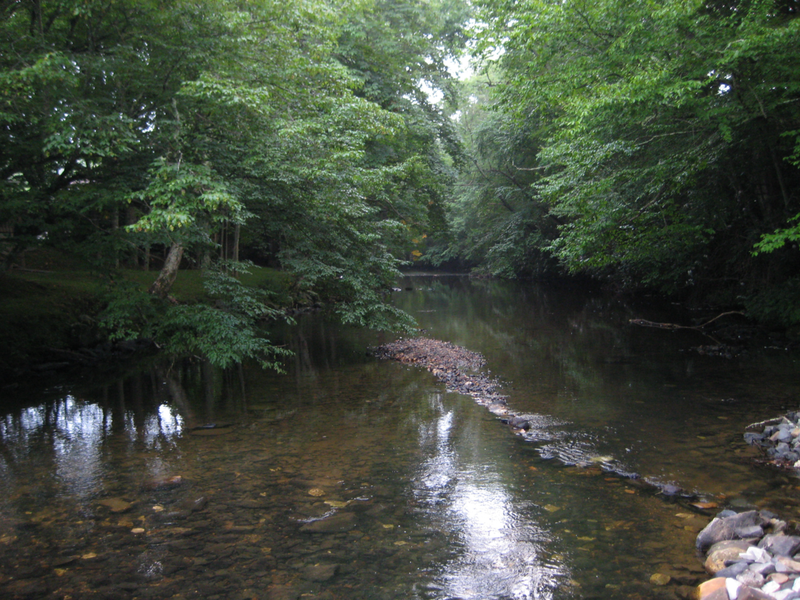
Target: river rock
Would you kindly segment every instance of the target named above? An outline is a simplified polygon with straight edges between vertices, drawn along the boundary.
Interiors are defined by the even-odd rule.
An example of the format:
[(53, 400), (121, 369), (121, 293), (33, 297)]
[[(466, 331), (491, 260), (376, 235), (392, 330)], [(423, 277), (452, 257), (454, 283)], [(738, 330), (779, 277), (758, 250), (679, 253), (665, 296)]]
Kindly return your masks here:
[(739, 561), (742, 553), (746, 552), (751, 545), (747, 542), (743, 540), (725, 540), (715, 544), (709, 549), (706, 560), (704, 564), (706, 571), (713, 575), (726, 568), (728, 561)]
[(697, 600), (730, 600), (727, 591), (725, 578), (715, 578), (702, 583), (697, 587), (694, 595)]
[(793, 556), (800, 548), (800, 537), (796, 536), (778, 535), (770, 534), (763, 537), (757, 547), (764, 549), (777, 556)]
[(749, 564), (745, 561), (739, 561), (728, 566), (720, 570), (713, 574), (717, 577), (735, 578), (749, 568)]
[(300, 531), (310, 533), (327, 533), (344, 532), (353, 529), (356, 525), (355, 521), (356, 519), (355, 514), (348, 512), (342, 512), (323, 519), (317, 520), (307, 523), (300, 528)]
[(757, 525), (761, 525), (763, 519), (757, 511), (753, 510), (745, 512), (722, 517), (719, 516), (715, 518), (698, 534), (696, 541), (696, 545), (699, 550), (704, 551), (708, 549), (716, 543), (721, 541), (737, 539), (742, 539), (741, 532), (747, 532), (749, 528)]
[(765, 576), (748, 569), (737, 575), (735, 579), (744, 585), (753, 588), (761, 588), (766, 582)]
[(297, 600), (301, 594), (299, 590), (289, 585), (271, 585), (267, 591), (267, 600)]
[(744, 438), (747, 443), (761, 449), (774, 464), (782, 467), (800, 469), (800, 423), (800, 412), (790, 412), (786, 416), (748, 426), (748, 431), (744, 434)]
[(650, 583), (654, 585), (661, 586), (667, 585), (671, 580), (671, 576), (661, 573), (654, 573), (650, 578)]
[(740, 590), (737, 596), (736, 600), (775, 600), (774, 597), (761, 591), (761, 590), (752, 588), (752, 587), (743, 586)]
[[(775, 574), (776, 569), (775, 564), (771, 562), (765, 562), (761, 563), (752, 563), (749, 565), (749, 569), (760, 574), (765, 576)], [(781, 575), (785, 577), (784, 573), (779, 575)]]
[(127, 511), (134, 505), (120, 498), (106, 498), (108, 499), (103, 499), (98, 502), (99, 504), (109, 508), (112, 513), (122, 513)]
[(779, 556), (774, 558), (774, 562), (777, 572), (782, 573), (800, 573), (800, 562), (793, 560), (788, 557)]

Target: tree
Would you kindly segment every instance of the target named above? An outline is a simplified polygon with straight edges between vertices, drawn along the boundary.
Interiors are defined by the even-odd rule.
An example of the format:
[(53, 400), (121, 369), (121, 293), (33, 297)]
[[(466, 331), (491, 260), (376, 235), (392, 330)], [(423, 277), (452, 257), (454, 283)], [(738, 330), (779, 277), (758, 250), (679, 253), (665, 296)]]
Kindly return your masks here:
[(762, 234), (779, 227), (798, 212), (800, 172), (787, 161), (796, 146), (800, 119), (798, 73), (793, 53), (799, 39), (796, 1), (779, 1), (627, 3), (614, 0), (566, 3), (535, 0), (513, 3), (490, 0), (480, 2), (486, 27), (482, 39), (484, 52), (503, 47), (499, 61), (505, 73), (498, 92), (500, 105), (522, 127), (530, 118), (548, 123), (539, 161), (547, 169), (537, 187), (563, 225), (551, 250), (571, 272), (588, 272), (628, 287), (649, 286), (675, 293), (693, 288), (720, 301), (734, 301), (745, 292), (754, 311), (762, 295), (773, 293), (797, 272), (797, 257), (753, 258), (750, 250)]
[(537, 156), (541, 144), (540, 123), (530, 120), (521, 126), (509, 116), (497, 110), (491, 99), (491, 74), (485, 78), (476, 76), (463, 84), (461, 107), (457, 121), (457, 131), (465, 148), (466, 160), (460, 165), (458, 181), (448, 208), (451, 232), (447, 244), (439, 246), (435, 259), (441, 262), (458, 259), (465, 261), (476, 271), (509, 278), (541, 275), (554, 269), (553, 260), (545, 250), (556, 235), (556, 223), (534, 185), (542, 176)]
[[(168, 1), (34, 0), (2, 4), (0, 79), (5, 91), (0, 100), (0, 222), (13, 222), (16, 233), (8, 245), (7, 266), (25, 248), (43, 244), (76, 254), (107, 276), (121, 260), (148, 262), (150, 248), (164, 248), (166, 256), (149, 298), (123, 291), (111, 300), (107, 321), (116, 336), (152, 335), (171, 348), (189, 351), (187, 327), (209, 343), (229, 338), (201, 333), (232, 327), (258, 334), (241, 320), (263, 318), (264, 311), (174, 307), (167, 298), (181, 262), (207, 266), (213, 253), (227, 254), (223, 236), (231, 228), (244, 243), (244, 254), (274, 260), (296, 275), (298, 291), (333, 303), (342, 320), (370, 326), (410, 326), (411, 319), (389, 306), (385, 297), (403, 257), (390, 250), (406, 247), (412, 234), (402, 221), (426, 227), (436, 209), (438, 137), (444, 119), (433, 107), (412, 102), (402, 110), (373, 96), (353, 65), (344, 64), (347, 33), (378, 21), (372, 2), (339, 4), (322, 0), (236, 2), (232, 0)], [(439, 70), (449, 47), (419, 34), (413, 48), (399, 57), (384, 56), (372, 66), (396, 74), (407, 72), (405, 60), (426, 66), (428, 55)], [(413, 79), (387, 78), (383, 89), (399, 101), (413, 89), (419, 91), (422, 71)], [(225, 363), (231, 356), (206, 344), (201, 351)], [(436, 14), (427, 3), (407, 3), (427, 19)], [(239, 355), (266, 348), (253, 343)], [(402, 13), (405, 3), (394, 2), (391, 10)]]
[(455, 175), (453, 167), (463, 159), (461, 146), (450, 118), (458, 102), (457, 84), (450, 70), (463, 53), (467, 42), (465, 26), (470, 16), (468, 4), (462, 0), (375, 0), (346, 21), (339, 37), (336, 57), (360, 83), (357, 95), (402, 118), (403, 125), (394, 136), (376, 136), (367, 141), (365, 167), (386, 170), (388, 184), (366, 195), (367, 202), (382, 215), (403, 225), (390, 239), (392, 251), (409, 258), (417, 259), (425, 249), (424, 239), (446, 230), (445, 206)]

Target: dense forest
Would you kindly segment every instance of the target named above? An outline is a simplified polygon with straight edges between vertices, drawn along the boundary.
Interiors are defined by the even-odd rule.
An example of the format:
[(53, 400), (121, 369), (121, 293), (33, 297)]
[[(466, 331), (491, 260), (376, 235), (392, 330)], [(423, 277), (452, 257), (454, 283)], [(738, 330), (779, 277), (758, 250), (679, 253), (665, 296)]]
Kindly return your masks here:
[[(800, 325), (800, 101), (800, 24), (796, 0), (622, 2), (618, 0), (560, 1), (520, 0), (251, 0), (7, 0), (0, 3), (0, 224), (1, 282), (34, 251), (55, 251), (105, 281), (108, 295), (100, 322), (111, 339), (150, 337), (171, 351), (201, 353), (221, 365), (250, 355), (269, 363), (276, 350), (258, 333), (257, 321), (281, 314), (264, 290), (244, 285), (239, 275), (255, 264), (291, 273), (294, 298), (323, 303), (347, 323), (380, 328), (412, 327), (411, 319), (391, 306), (387, 295), (402, 267), (413, 264), (511, 278), (588, 275), (620, 290), (654, 290), (697, 302), (744, 308), (756, 320), (783, 326)], [(186, 269), (203, 269), (210, 301), (178, 304), (170, 295), (174, 280)], [(138, 288), (124, 274), (134, 269), (159, 271), (148, 290)]]

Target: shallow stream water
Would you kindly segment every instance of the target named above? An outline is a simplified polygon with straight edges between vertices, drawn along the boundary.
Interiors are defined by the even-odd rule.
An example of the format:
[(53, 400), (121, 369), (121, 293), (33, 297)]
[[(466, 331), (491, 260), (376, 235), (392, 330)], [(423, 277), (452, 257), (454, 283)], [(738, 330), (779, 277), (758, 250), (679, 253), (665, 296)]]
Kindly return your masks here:
[[(401, 282), (394, 301), (417, 318), (426, 334), (482, 353), (514, 412), (527, 415), (534, 427), (519, 436), (470, 398), (449, 392), (426, 371), (372, 358), (366, 349), (394, 337), (333, 326), (312, 315), (274, 337), (295, 351), (283, 376), (248, 365), (223, 372), (199, 363), (143, 362), (122, 373), (95, 373), (74, 379), (31, 381), (3, 387), (0, 434), (0, 598), (515, 599), (682, 598), (704, 577), (693, 547), (696, 534), (723, 506), (768, 508), (787, 520), (800, 519), (800, 479), (755, 462), (757, 454), (741, 441), (745, 426), (798, 408), (799, 356), (767, 347), (733, 359), (702, 355), (695, 348), (712, 342), (695, 330), (668, 331), (631, 326), (629, 318), (676, 322), (691, 316), (646, 301), (635, 306), (616, 298), (570, 289), (445, 277), (410, 277)], [(666, 496), (652, 483), (678, 486), (683, 496)]]

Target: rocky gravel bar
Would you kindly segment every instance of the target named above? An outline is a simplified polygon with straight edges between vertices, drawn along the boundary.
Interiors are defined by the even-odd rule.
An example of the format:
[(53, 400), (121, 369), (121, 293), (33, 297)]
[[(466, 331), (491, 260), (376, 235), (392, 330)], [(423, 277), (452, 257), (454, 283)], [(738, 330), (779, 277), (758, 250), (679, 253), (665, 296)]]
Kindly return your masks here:
[(770, 512), (753, 510), (740, 513), (726, 510), (721, 512), (697, 535), (697, 549), (705, 554), (705, 570), (714, 577), (697, 587), (696, 596), (697, 600), (796, 600), (800, 598), (800, 537), (789, 532), (789, 525)]
[(486, 407), (516, 431), (521, 432), (531, 428), (527, 419), (510, 411), (507, 405), (507, 397), (498, 392), (500, 383), (482, 370), (486, 364), (485, 358), (480, 354), (448, 342), (429, 338), (419, 337), (398, 340), (373, 349), (373, 354), (379, 358), (396, 360), (402, 363), (425, 368), (446, 385), (447, 390), (471, 396), (477, 403)]
[[(698, 535), (696, 543), (698, 551), (705, 557), (704, 568), (713, 577), (695, 588), (692, 597), (697, 600), (800, 600), (800, 533), (770, 512), (753, 510), (739, 513), (723, 509)], [(525, 434), (531, 426), (529, 419), (510, 410), (507, 404), (507, 397), (501, 394), (499, 382), (482, 371), (486, 364), (482, 355), (445, 341), (419, 337), (400, 340), (374, 348), (373, 353), (378, 357), (425, 368), (452, 391), (467, 395), (499, 417), (517, 434)], [(745, 441), (762, 449), (766, 461), (779, 467), (800, 468), (800, 411), (749, 426), (745, 435)], [(657, 482), (641, 481), (668, 497), (675, 496), (675, 491)], [(626, 478), (639, 479), (637, 474), (618, 473), (607, 465), (602, 466)], [(705, 507), (694, 502), (693, 507)]]
[(800, 412), (791, 412), (784, 416), (749, 425), (744, 436), (746, 442), (762, 450), (766, 457), (767, 461), (779, 467), (800, 469)]

